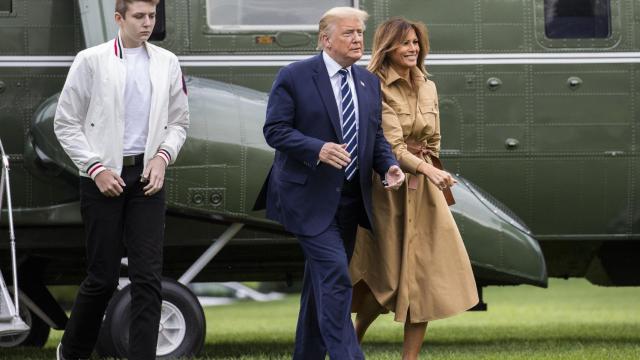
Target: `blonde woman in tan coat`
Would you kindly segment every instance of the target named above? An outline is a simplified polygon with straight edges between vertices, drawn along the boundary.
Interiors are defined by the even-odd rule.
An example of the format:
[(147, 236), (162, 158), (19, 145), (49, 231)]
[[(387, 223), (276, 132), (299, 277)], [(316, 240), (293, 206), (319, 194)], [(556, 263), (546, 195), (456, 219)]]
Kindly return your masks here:
[(429, 80), (423, 64), (429, 49), (426, 26), (400, 18), (394, 18), (380, 25), (375, 33), (372, 58), (368, 69), (380, 78), (383, 98), (382, 128), (407, 179), (401, 189), (396, 192), (386, 192), (379, 179), (373, 179), (374, 235), (360, 227), (350, 270), (354, 287), (352, 310), (357, 313), (355, 327), (360, 342), (367, 329), (379, 314), (394, 311), (396, 321), (404, 323), (403, 359), (417, 359), (426, 330), (428, 321), (449, 317), (473, 307), (478, 301), (477, 291), (469, 259), (460, 235), (442, 192), (456, 183), (450, 174), (435, 167), (431, 159), (440, 155), (440, 123), (436, 85)]

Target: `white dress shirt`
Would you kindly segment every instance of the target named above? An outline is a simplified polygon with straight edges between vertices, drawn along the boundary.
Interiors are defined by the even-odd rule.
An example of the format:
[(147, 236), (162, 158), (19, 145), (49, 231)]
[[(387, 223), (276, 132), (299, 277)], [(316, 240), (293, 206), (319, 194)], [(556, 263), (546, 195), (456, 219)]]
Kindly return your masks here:
[[(341, 129), (343, 124), (342, 107), (342, 101), (341, 86), (342, 76), (339, 72), (343, 67), (330, 57), (327, 53), (323, 51), (322, 55), (331, 83), (339, 114)], [(359, 116), (357, 95), (351, 70), (351, 65), (345, 69), (348, 71), (347, 81), (350, 88), (355, 110), (356, 126), (356, 130), (359, 130)]]

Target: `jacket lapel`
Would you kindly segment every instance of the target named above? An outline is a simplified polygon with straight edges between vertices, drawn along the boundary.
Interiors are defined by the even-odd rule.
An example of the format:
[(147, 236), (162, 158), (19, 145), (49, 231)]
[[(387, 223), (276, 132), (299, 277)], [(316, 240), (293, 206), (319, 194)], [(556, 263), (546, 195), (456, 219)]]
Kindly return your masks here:
[(116, 98), (117, 104), (113, 104), (121, 110), (119, 115), (124, 119), (124, 97), (126, 82), (126, 66), (124, 62), (124, 47), (120, 37), (119, 31), (114, 41), (114, 54), (111, 71), (109, 75), (120, 97)]
[(366, 148), (367, 136), (369, 123), (368, 118), (369, 106), (367, 92), (368, 90), (363, 80), (361, 80), (359, 75), (361, 70), (355, 63), (351, 68), (355, 87), (358, 101), (358, 123), (359, 127), (358, 136), (358, 159), (364, 159), (363, 152)]
[(339, 141), (341, 143), (343, 142), (341, 126), (340, 125), (340, 120), (336, 101), (328, 74), (323, 60), (322, 59), (322, 53), (316, 56), (315, 74), (312, 77), (319, 93), (324, 106), (328, 113), (333, 127)]

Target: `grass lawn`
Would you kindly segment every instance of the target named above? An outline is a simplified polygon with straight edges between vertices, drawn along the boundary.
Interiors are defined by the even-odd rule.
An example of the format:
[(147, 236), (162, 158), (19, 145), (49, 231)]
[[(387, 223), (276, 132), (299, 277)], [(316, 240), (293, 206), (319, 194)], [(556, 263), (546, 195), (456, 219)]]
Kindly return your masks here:
[[(581, 279), (571, 280), (551, 280), (548, 290), (528, 286), (510, 287), (490, 287), (485, 290), (485, 299), (489, 307), (489, 312), (469, 312), (450, 319), (436, 321), (429, 325), (422, 357), (428, 359), (640, 359), (640, 288), (612, 288), (596, 287)], [(285, 300), (268, 303), (243, 302), (231, 305), (207, 308), (207, 339), (201, 359), (289, 359), (291, 354), (298, 306), (298, 296), (289, 296)], [(391, 315), (386, 315), (377, 320), (367, 335), (363, 349), (368, 359), (400, 359), (403, 325), (393, 322)], [(54, 348), (62, 333), (54, 330), (45, 349), (0, 349), (0, 359), (51, 359), (54, 355)]]

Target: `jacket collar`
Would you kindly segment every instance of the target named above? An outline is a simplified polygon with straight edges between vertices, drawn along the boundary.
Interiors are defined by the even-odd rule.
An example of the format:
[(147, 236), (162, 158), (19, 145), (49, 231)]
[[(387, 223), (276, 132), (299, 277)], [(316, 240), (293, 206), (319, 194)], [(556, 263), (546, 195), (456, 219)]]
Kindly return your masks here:
[(314, 70), (315, 74), (312, 76), (323, 104), (329, 115), (330, 121), (334, 129), (336, 135), (340, 142), (342, 142), (342, 132), (340, 124), (340, 120), (337, 106), (329, 76), (323, 58), (322, 53), (321, 53), (313, 57), (311, 61), (315, 62)]
[[(396, 81), (400, 80), (404, 80), (391, 66), (387, 66), (385, 80), (384, 82), (386, 86), (388, 86)], [(410, 71), (410, 76), (417, 82), (421, 81), (425, 81), (425, 76), (417, 67), (413, 67)]]
[(120, 36), (120, 32), (119, 31), (113, 42), (114, 51), (114, 55), (119, 58), (122, 59), (123, 59), (123, 50), (122, 41)]
[(329, 55), (325, 52), (323, 51), (321, 52), (323, 59), (324, 64), (326, 67), (326, 69), (330, 78), (332, 78), (342, 69), (346, 69), (350, 74), (351, 72), (352, 66), (347, 66), (349, 67), (344, 68), (339, 64)]
[(321, 52), (311, 58), (313, 63), (314, 63), (313, 70), (318, 73), (322, 70), (324, 69), (325, 73), (326, 71), (326, 66), (324, 62), (322, 52)]
[[(114, 54), (117, 58), (122, 59), (123, 59), (123, 48), (124, 48), (120, 33), (120, 31), (118, 31), (117, 35), (114, 39), (113, 42)], [(147, 41), (146, 41), (142, 43), (151, 59), (152, 55), (150, 51), (150, 47), (148, 45)]]

